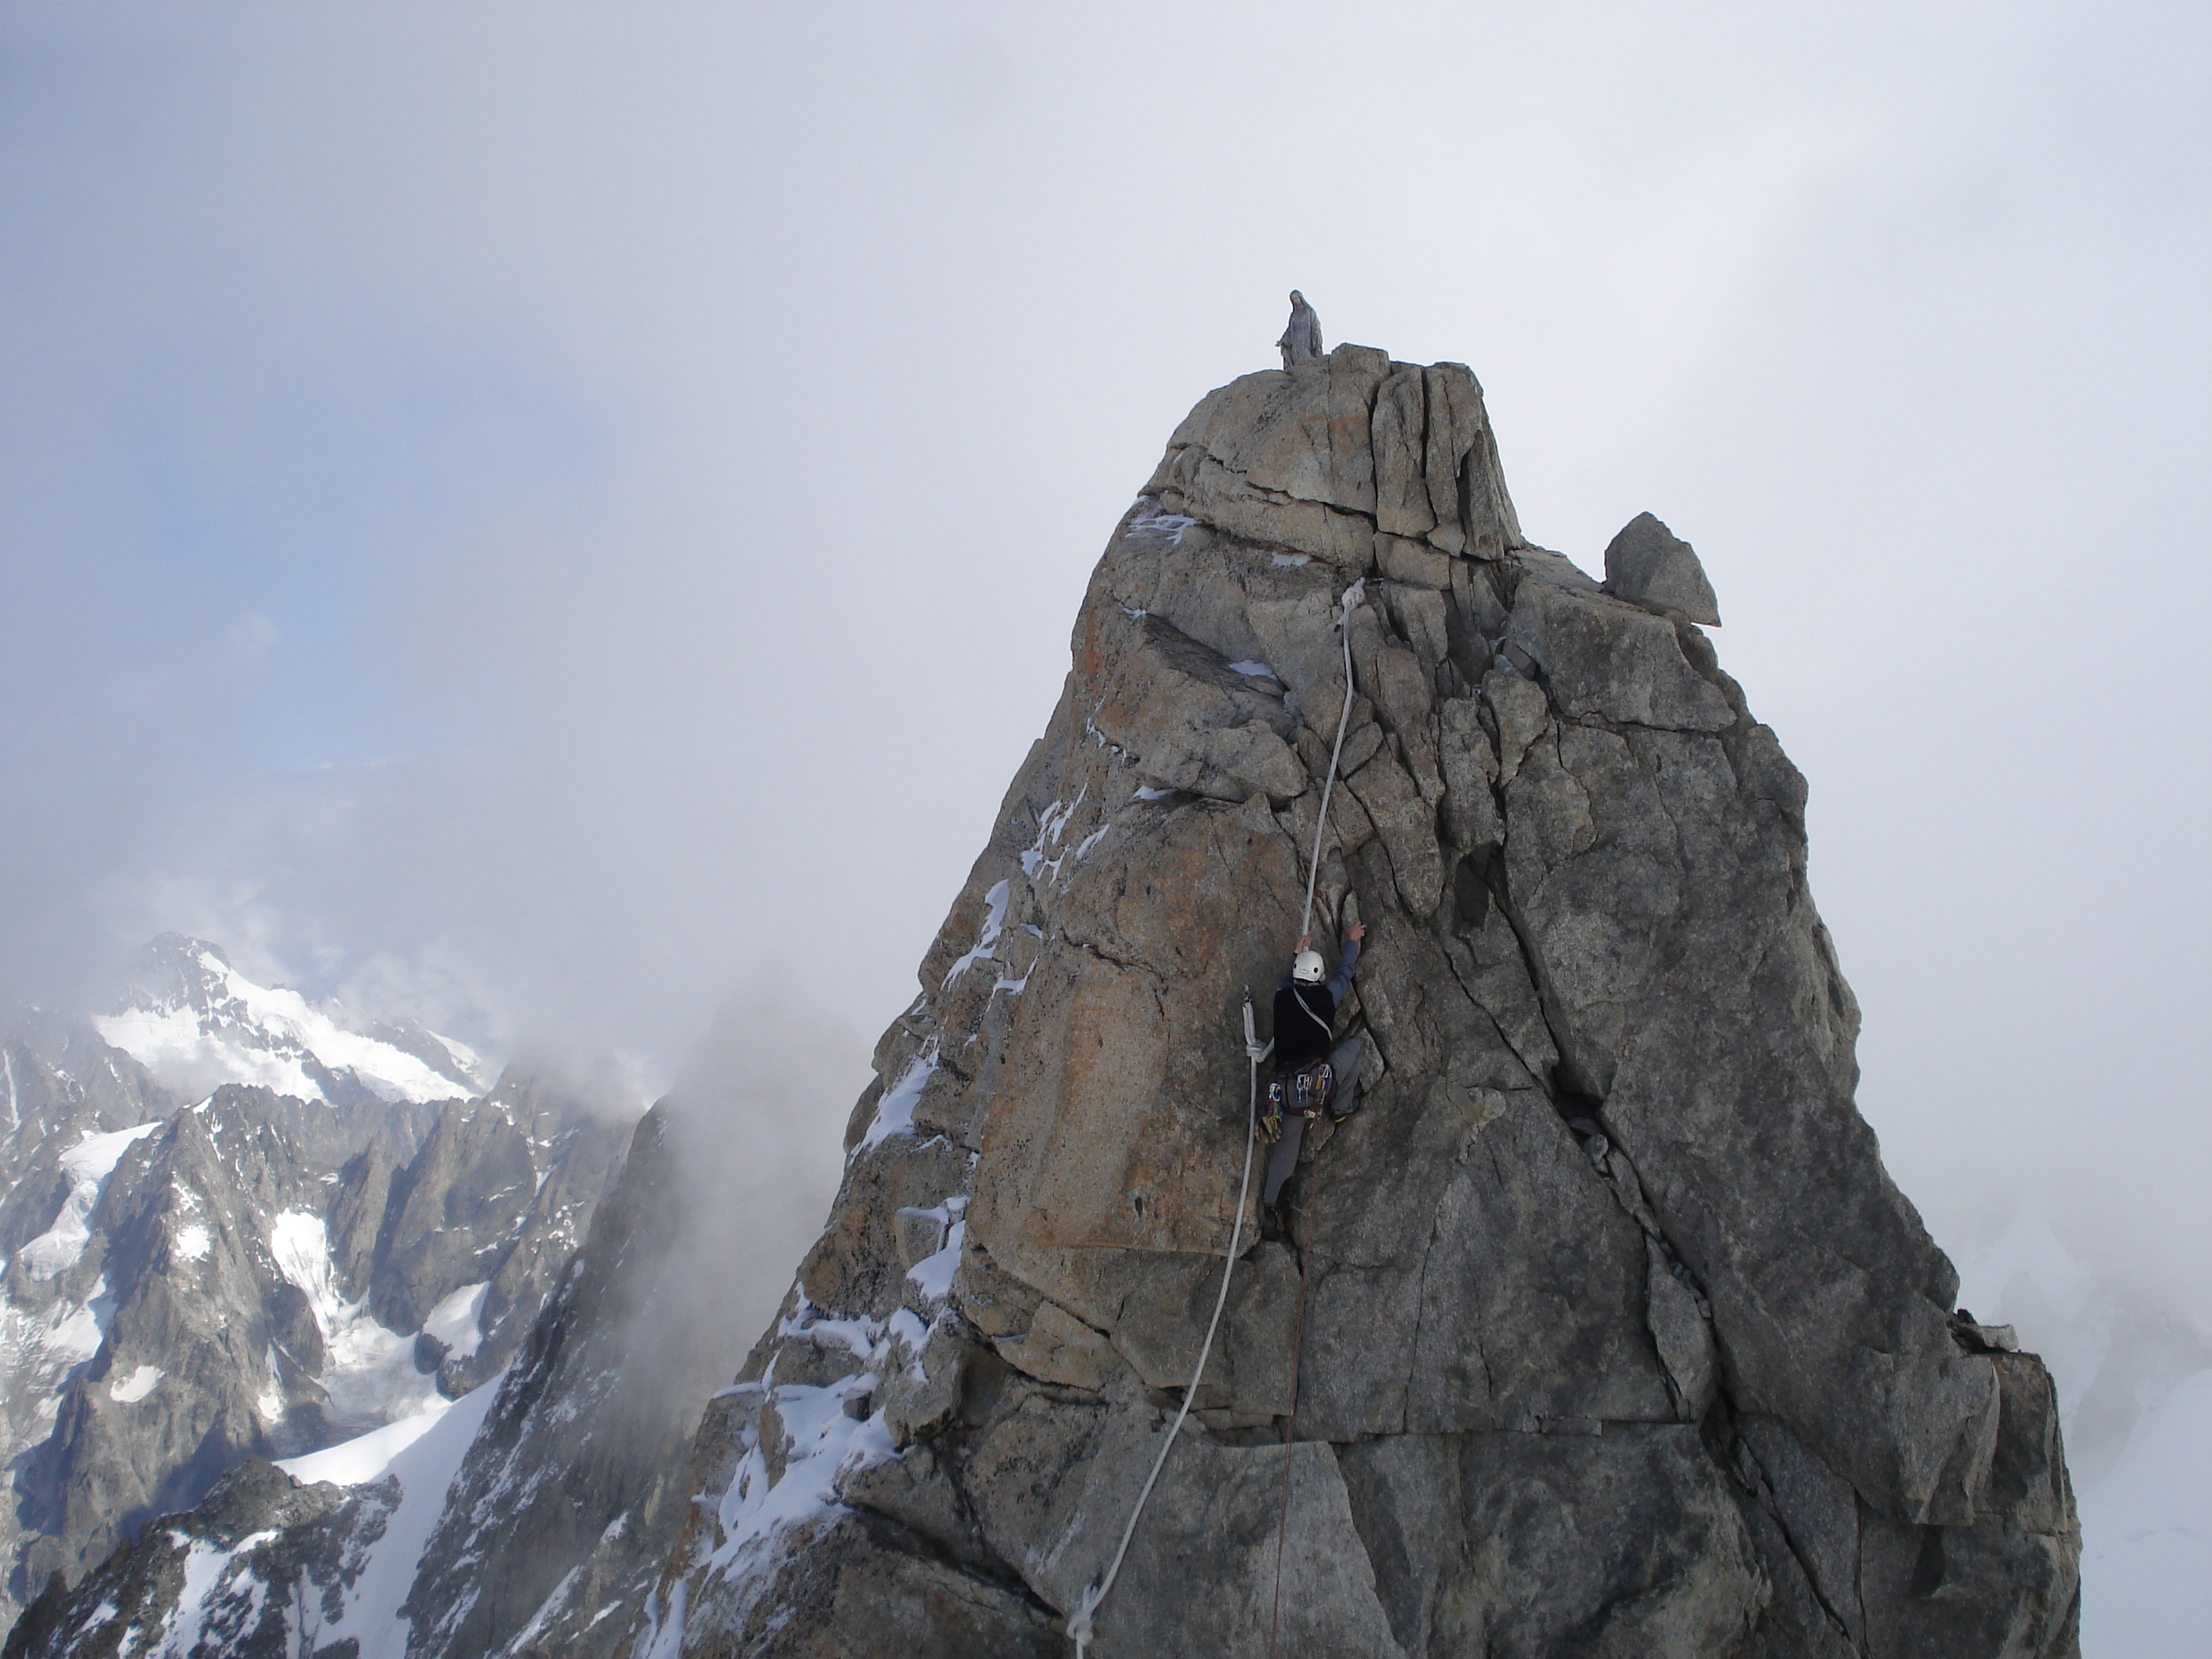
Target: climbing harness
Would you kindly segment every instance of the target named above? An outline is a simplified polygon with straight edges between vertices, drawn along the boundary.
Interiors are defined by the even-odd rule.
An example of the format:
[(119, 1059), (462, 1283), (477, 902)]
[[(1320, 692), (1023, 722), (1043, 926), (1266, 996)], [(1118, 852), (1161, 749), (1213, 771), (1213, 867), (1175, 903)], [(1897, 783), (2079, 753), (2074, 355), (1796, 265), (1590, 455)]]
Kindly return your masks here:
[[(1279, 1060), (1276, 1074), (1267, 1089), (1267, 1107), (1260, 1120), (1260, 1136), (1272, 1146), (1280, 1139), (1286, 1112), (1295, 1112), (1310, 1120), (1316, 1118), (1334, 1097), (1334, 1069), (1326, 1058), (1318, 1058), (1294, 1066)], [(1333, 1034), (1333, 1027), (1298, 994), (1292, 997), (1297, 1009), (1321, 1029), (1325, 1042)]]
[(1334, 1096), (1334, 1073), (1327, 1059), (1305, 1064), (1274, 1079), (1268, 1088), (1267, 1115), (1276, 1122), (1275, 1133), (1265, 1135), (1271, 1142), (1279, 1136), (1281, 1121), (1286, 1114), (1294, 1113), (1310, 1120), (1317, 1118)]
[[(1196, 1396), (1222, 1315), (1241, 1242), (1242, 1221), (1249, 1189), (1254, 1147), (1261, 1132), (1257, 1068), (1273, 1044), (1261, 1045), (1256, 1036), (1249, 986), (1245, 987), (1243, 1008), (1248, 1068), (1248, 1137), (1231, 1237), (1216, 1303), (1188, 1387), (1136, 1501), (1106, 1572), (1083, 1597), (1066, 1625), (1079, 1659), (1086, 1659), (1097, 1611), (1115, 1582), (1147, 1502)], [(1344, 592), (1337, 625), (1342, 635), (1346, 692), (1317, 821), (1300, 934), (1308, 935), (1328, 811), (1353, 698), (1348, 620), (1364, 595), (1364, 579), (1353, 582)], [(1297, 1353), (1304, 1312), (1305, 1276), (1302, 1270), (1300, 1303), (1292, 1354), (1291, 1411), (1295, 1412)], [(1279, 1618), (1282, 1540), (1279, 1528), (1276, 1598)], [(1286, 1420), (1285, 1511), (1286, 1516), (1289, 1443)]]

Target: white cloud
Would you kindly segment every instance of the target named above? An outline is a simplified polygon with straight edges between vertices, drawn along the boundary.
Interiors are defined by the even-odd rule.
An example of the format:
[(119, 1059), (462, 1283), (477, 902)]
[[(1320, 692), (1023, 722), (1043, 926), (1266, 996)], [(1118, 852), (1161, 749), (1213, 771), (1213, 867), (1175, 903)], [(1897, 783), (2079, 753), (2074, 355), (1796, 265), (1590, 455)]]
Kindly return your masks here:
[[(1093, 558), (1176, 420), (1205, 389), (1268, 361), (1287, 287), (1313, 296), (1328, 336), (1471, 362), (1486, 382), (1524, 525), (1584, 562), (1647, 507), (1699, 545), (1729, 617), (1721, 653), (1812, 781), (1813, 883), (1866, 1012), (1862, 1098), (1901, 1184), (1955, 1242), (1992, 1192), (2029, 1191), (2104, 1267), (2201, 1317), (2212, 1224), (2196, 1189), (2212, 1147), (2196, 1032), (2205, 999), (2206, 585), (2196, 475), (2205, 445), (2206, 21), (2188, 10), (1692, 8), (1172, 9), (1085, 20), (1049, 9), (545, 12), (526, 31), (497, 8), (194, 15), (15, 10), (0, 26), (25, 72), (3, 108), (0, 487), (12, 504), (0, 623), (9, 799), (0, 921), (17, 983), (166, 927), (210, 934), (252, 975), (391, 989), (440, 1030), (623, 1053), (659, 1079), (732, 987), (763, 982), (835, 1004), (864, 1030), (890, 1018), (1065, 673), (1066, 631)], [(248, 614), (276, 632), (253, 662), (218, 649)]]
[(282, 637), (281, 632), (269, 618), (255, 611), (246, 611), (234, 617), (225, 632), (230, 645), (240, 656), (257, 660), (266, 656)]

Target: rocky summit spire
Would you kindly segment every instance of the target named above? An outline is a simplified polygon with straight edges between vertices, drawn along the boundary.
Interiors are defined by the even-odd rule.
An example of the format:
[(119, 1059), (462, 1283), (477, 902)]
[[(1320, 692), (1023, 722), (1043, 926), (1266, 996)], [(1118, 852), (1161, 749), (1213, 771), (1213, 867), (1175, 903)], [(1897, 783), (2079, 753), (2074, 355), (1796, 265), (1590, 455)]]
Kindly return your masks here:
[(1077, 620), (1066, 688), (921, 970), (921, 995), (883, 1036), (834, 1211), (776, 1322), (701, 1428), (690, 1518), (639, 1632), (647, 1655), (1066, 1654), (1068, 1620), (1105, 1574), (1196, 1362), (1230, 1243), (1249, 1129), (1243, 994), (1266, 1006), (1293, 942), (1344, 687), (1334, 617), (1345, 586), (1368, 579), (1350, 623), (1355, 689), (1318, 881), (1323, 948), (1356, 918), (1370, 931), (1340, 1025), (1369, 1040), (1362, 1112), (1309, 1135), (1280, 1233), (1246, 1213), (1219, 1339), (1090, 1640), (1091, 1653), (1380, 1656), (2038, 1656), (2074, 1654), (2078, 1534), (2047, 1372), (1954, 1314), (1956, 1275), (1886, 1172), (1853, 1101), (1857, 1010), (1806, 886), (1805, 786), (1698, 628), (1718, 612), (1693, 552), (1647, 515), (1614, 544), (1609, 590), (1521, 537), (1474, 376), (1346, 345), (1290, 371), (1249, 374), (1202, 400), (1109, 544)]

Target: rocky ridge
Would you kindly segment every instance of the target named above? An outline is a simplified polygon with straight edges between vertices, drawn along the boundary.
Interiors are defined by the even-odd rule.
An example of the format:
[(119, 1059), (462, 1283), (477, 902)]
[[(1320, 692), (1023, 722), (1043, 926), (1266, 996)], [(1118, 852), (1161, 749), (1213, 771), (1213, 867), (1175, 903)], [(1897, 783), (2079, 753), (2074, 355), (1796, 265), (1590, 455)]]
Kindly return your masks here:
[(509, 1371), (453, 1481), (402, 1611), (410, 1623), (409, 1659), (601, 1659), (628, 1651), (632, 1622), (653, 1588), (694, 1493), (686, 1463), (703, 1405), (740, 1360), (745, 1337), (736, 1312), (753, 1293), (744, 1247), (763, 1192), (732, 1174), (727, 1144), (748, 1140), (744, 1091), (759, 1081), (763, 1062), (741, 1036), (720, 1025), (638, 1127), (619, 1180)]
[(70, 1595), (56, 1587), (33, 1601), (7, 1638), (6, 1657), (64, 1651), (104, 1659), (123, 1653), (221, 1654), (233, 1659), (294, 1659), (294, 1656), (346, 1651), (319, 1638), (342, 1618), (344, 1595), (362, 1576), (375, 1542), (392, 1522), (400, 1498), (396, 1480), (349, 1492), (326, 1483), (303, 1485), (258, 1459), (223, 1479), (191, 1512), (169, 1516), (111, 1557)]
[(0, 1052), (13, 1119), (0, 1152), (13, 1178), (0, 1198), (0, 1382), (13, 1501), (0, 1514), (1, 1604), (10, 1616), (58, 1575), (74, 1581), (158, 1515), (189, 1510), (246, 1459), (304, 1453), (441, 1403), (498, 1371), (522, 1341), (583, 1231), (619, 1157), (623, 1131), (579, 1102), (517, 1075), (480, 1098), (430, 1104), (352, 1088), (333, 1103), (231, 1084), (189, 1109), (140, 1065), (86, 1028), (48, 1015), (24, 1015)]
[[(276, 1466), (251, 1457), (191, 1509), (149, 1524), (73, 1587), (52, 1586), (19, 1621), (10, 1656), (177, 1651), (213, 1634), (225, 1653), (323, 1651), (383, 1659), (511, 1654), (577, 1658), (627, 1651), (630, 1622), (652, 1588), (691, 1496), (685, 1459), (705, 1401), (737, 1366), (762, 1302), (757, 1276), (744, 1268), (758, 1238), (793, 1235), (818, 1215), (818, 1198), (793, 1215), (789, 1182), (805, 1172), (759, 1140), (787, 1123), (811, 1076), (803, 1029), (775, 1027), (802, 1052), (763, 1056), (757, 1015), (720, 1020), (669, 1093), (638, 1125), (620, 1171), (573, 1255), (542, 1251), (556, 1270), (518, 1349), (487, 1315), (481, 1354), (507, 1362), (413, 1440), (387, 1430)], [(435, 1143), (455, 1127), (447, 1117), (389, 1191), (384, 1251), (356, 1271), (368, 1286), (407, 1262), (404, 1192), (444, 1192), (458, 1218), (442, 1236), (470, 1241), (469, 1217), (495, 1218), (496, 1204), (436, 1175)]]
[(6, 1091), (6, 1127), (0, 1129), (0, 1252), (13, 1253), (48, 1224), (42, 1219), (29, 1233), (19, 1231), (40, 1206), (22, 1192), (22, 1182), (35, 1167), (58, 1172), (58, 1154), (88, 1133), (111, 1133), (165, 1117), (179, 1104), (176, 1095), (131, 1056), (101, 1041), (89, 1028), (40, 1009), (20, 1008), (0, 1018), (0, 1088)]
[(1615, 539), (1602, 583), (1521, 536), (1474, 376), (1346, 346), (1294, 370), (1249, 375), (1201, 401), (1107, 547), (1074, 629), (1073, 672), (921, 969), (922, 995), (885, 1033), (852, 1125), (844, 1187), (777, 1320), (708, 1412), (692, 1454), (693, 1507), (637, 1632), (639, 1655), (1065, 1654), (1066, 1619), (1102, 1574), (1195, 1359), (1231, 1226), (1247, 1130), (1239, 1000), (1272, 988), (1292, 934), (1344, 685), (1331, 617), (1347, 583), (1368, 581), (1350, 626), (1355, 692), (1320, 884), (1325, 933), (1357, 917), (1372, 930), (1343, 1022), (1372, 1045), (1363, 1112), (1308, 1139), (1286, 1237), (1260, 1238), (1249, 1213), (1222, 1336), (1094, 1638), (1097, 1655), (1258, 1650), (1269, 1641), (1280, 1535), (1282, 1641), (1293, 1650), (1382, 1655), (2073, 1655), (2079, 1541), (2047, 1374), (1954, 1314), (1956, 1275), (1887, 1176), (1852, 1100), (1858, 1012), (1806, 886), (1805, 787), (1701, 631), (1719, 612), (1694, 552), (1647, 514)]

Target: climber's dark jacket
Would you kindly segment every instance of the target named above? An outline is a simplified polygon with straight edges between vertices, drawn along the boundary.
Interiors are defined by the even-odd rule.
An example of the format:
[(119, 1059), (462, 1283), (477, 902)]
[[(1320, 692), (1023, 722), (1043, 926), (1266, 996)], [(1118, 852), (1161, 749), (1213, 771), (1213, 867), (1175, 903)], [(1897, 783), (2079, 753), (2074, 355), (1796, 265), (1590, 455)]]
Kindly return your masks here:
[(1360, 948), (1358, 941), (1346, 939), (1334, 975), (1323, 985), (1303, 985), (1293, 981), (1287, 966), (1273, 1000), (1273, 1059), (1279, 1073), (1326, 1056), (1332, 1045), (1331, 1030), (1335, 1012), (1350, 987)]

